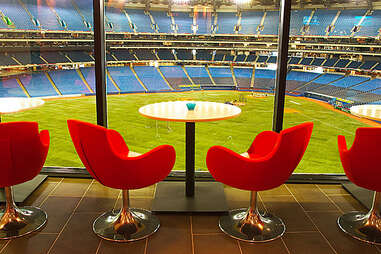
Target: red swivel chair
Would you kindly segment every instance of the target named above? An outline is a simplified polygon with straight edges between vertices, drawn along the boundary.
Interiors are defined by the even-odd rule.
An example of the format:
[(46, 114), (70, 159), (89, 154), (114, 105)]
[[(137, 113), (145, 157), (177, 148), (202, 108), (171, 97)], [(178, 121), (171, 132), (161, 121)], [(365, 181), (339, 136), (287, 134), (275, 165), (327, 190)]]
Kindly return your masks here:
[(338, 136), (338, 145), (341, 161), (345, 172), (350, 181), (361, 187), (374, 191), (374, 196), (372, 208), (368, 213), (356, 212), (352, 212), (345, 214), (338, 218), (338, 226), (346, 233), (357, 239), (374, 244), (381, 244), (381, 216), (380, 212), (381, 200), (381, 169), (380, 165), (381, 153), (381, 128), (362, 127), (357, 129), (354, 141), (351, 148), (347, 149), (346, 141), (344, 136)]
[(219, 226), (221, 230), (230, 236), (237, 239), (249, 242), (264, 242), (273, 240), (283, 235), (285, 231), (285, 226), (281, 219), (270, 214), (265, 214), (257, 210), (257, 192), (274, 188), (279, 186), (287, 180), (302, 158), (309, 142), (313, 126), (313, 123), (304, 123), (284, 130), (279, 133), (268, 131), (264, 131), (257, 135), (247, 153), (240, 155), (229, 149), (221, 146), (214, 146), (209, 149), (206, 160), (208, 168), (215, 180), (239, 189), (251, 191), (251, 199), (249, 209), (245, 208), (229, 211), (229, 214), (221, 217), (219, 221)]
[(38, 131), (38, 123), (34, 122), (10, 122), (8, 123), (0, 123), (0, 166), (1, 172), (0, 183), (0, 187), (4, 188), (6, 200), (6, 207), (0, 214), (0, 239), (9, 239), (26, 235), (41, 228), (47, 222), (47, 214), (39, 208), (35, 207), (17, 207), (13, 198), (12, 186), (32, 180), (41, 170), (45, 162), (49, 147), (50, 140), (48, 130)]
[(150, 211), (129, 207), (129, 190), (143, 188), (156, 183), (164, 179), (169, 173), (173, 167), (175, 162), (175, 151), (173, 147), (169, 145), (161, 145), (142, 155), (137, 155), (130, 151), (119, 133), (114, 130), (76, 120), (68, 120), (69, 131), (78, 155), (88, 171), (94, 178), (102, 184), (109, 187), (122, 190), (123, 204), (120, 212), (109, 211), (103, 214), (95, 220), (93, 227), (93, 231), (101, 238), (112, 241), (124, 242), (137, 240), (145, 238), (157, 231), (161, 223), (156, 216), (152, 215)]

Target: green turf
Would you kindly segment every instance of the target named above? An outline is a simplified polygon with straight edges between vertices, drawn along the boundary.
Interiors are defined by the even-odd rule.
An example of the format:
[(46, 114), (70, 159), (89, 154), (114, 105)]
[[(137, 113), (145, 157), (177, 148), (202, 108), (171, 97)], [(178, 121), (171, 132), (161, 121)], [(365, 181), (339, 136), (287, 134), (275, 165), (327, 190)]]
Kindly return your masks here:
[[(189, 98), (189, 99), (222, 102), (238, 99), (241, 93), (228, 91), (202, 91), (198, 92), (149, 94), (133, 94), (113, 96), (108, 96), (108, 111), (109, 127), (118, 131), (122, 134), (131, 150), (143, 153), (161, 144), (171, 144), (175, 147), (177, 155), (175, 170), (183, 170), (185, 163), (184, 149), (185, 127), (184, 123), (156, 121), (145, 118), (138, 113), (139, 107), (151, 103)], [(312, 101), (308, 101), (297, 97), (287, 97), (285, 107), (298, 111), (293, 113), (284, 113), (284, 128), (308, 121), (314, 121), (314, 128), (311, 140), (303, 159), (295, 172), (322, 173), (343, 173), (337, 149), (337, 135), (342, 134), (346, 136), (349, 144), (353, 142), (355, 129), (366, 125), (357, 120), (330, 110)], [(246, 151), (256, 135), (263, 130), (271, 130), (273, 113), (273, 95), (265, 98), (248, 98), (249, 93), (243, 93), (247, 101), (245, 106), (241, 106), (242, 114), (238, 117), (228, 120), (198, 123), (196, 125), (196, 169), (206, 169), (205, 158), (208, 148), (213, 145), (222, 145), (240, 153)], [(38, 121), (41, 129), (49, 129), (51, 136), (51, 146), (45, 166), (54, 166), (76, 167), (83, 166), (76, 154), (67, 130), (66, 120), (70, 118), (96, 123), (95, 104), (95, 97), (85, 97), (76, 99), (64, 99), (47, 101), (43, 107), (16, 114), (3, 116), (3, 121)]]

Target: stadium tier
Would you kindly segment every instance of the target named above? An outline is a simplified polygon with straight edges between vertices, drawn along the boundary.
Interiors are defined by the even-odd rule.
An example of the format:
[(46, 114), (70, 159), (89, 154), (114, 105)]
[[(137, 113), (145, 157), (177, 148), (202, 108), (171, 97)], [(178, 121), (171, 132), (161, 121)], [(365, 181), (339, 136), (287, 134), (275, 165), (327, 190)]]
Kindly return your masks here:
[[(248, 67), (195, 66), (183, 66), (176, 65), (159, 67), (145, 66), (137, 66), (107, 67), (107, 92), (111, 94), (116, 93), (164, 92), (171, 91), (183, 91), (197, 89), (231, 89), (273, 92), (275, 85), (275, 71), (267, 69)], [(76, 69), (59, 70), (18, 75), (0, 79), (0, 97), (42, 97), (85, 94), (95, 94), (95, 71), (93, 67)], [(373, 79), (363, 76), (347, 76), (340, 74), (307, 72), (303, 71), (289, 71), (287, 77), (286, 91), (301, 95), (308, 92), (330, 97), (336, 97), (351, 100), (356, 104), (367, 103), (381, 99), (381, 79), (377, 78)]]
[[(106, 5), (106, 31), (113, 32), (136, 33), (216, 34), (277, 35), (279, 22), (273, 22), (279, 20), (279, 11), (270, 11), (210, 12), (203, 10), (199, 12), (196, 8), (193, 13), (176, 11), (171, 13), (157, 10), (144, 11), (143, 9), (120, 9)], [(53, 2), (47, 1), (36, 2), (31, 0), (5, 0), (0, 3), (0, 10), (3, 14), (0, 29), (23, 30), (36, 30), (40, 29), (47, 30), (89, 31), (93, 27), (92, 4), (91, 0), (75, 1), (66, 0)], [(315, 10), (293, 10), (291, 17), (290, 34), (297, 36), (306, 35), (317, 36), (351, 36), (374, 37), (379, 36), (381, 25), (381, 10), (368, 10), (364, 9), (346, 10), (336, 10), (319, 9)]]

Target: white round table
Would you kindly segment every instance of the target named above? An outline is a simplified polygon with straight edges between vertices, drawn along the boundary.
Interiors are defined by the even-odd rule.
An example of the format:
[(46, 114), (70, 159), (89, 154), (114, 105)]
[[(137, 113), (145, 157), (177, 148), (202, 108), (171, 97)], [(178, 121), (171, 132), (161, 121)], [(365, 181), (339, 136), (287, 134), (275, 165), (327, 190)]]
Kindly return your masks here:
[[(170, 101), (168, 102), (161, 102), (144, 106), (139, 109), (140, 114), (146, 117), (157, 120), (182, 122), (186, 122), (186, 192), (185, 190), (186, 197), (194, 197), (195, 187), (195, 122), (201, 122), (223, 120), (236, 117), (241, 114), (241, 109), (237, 106), (221, 103), (202, 101)], [(186, 104), (191, 102), (192, 103), (196, 103), (194, 110), (188, 110)]]
[(11, 97), (7, 97), (5, 98), (0, 98), (0, 120), (1, 122), (1, 117), (3, 114), (7, 114), (14, 113), (22, 111), (27, 110), (41, 106), (45, 103), (42, 99), (32, 98), (25, 98)]

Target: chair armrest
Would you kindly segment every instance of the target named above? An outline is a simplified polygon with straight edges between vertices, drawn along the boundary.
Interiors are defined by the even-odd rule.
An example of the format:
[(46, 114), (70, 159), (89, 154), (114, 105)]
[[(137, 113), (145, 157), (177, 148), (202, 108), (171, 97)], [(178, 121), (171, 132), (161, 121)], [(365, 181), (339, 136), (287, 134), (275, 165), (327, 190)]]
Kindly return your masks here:
[(114, 154), (121, 158), (124, 158), (128, 156), (129, 150), (129, 149), (120, 133), (114, 130), (110, 129), (108, 129), (107, 132), (107, 139), (110, 147)]
[(339, 135), (338, 138), (338, 147), (340, 154), (347, 152), (348, 152), (345, 136), (341, 135)]
[(48, 130), (43, 130), (41, 131), (40, 132), (40, 140), (42, 148), (42, 151), (43, 149), (45, 155), (47, 154), (50, 144), (50, 135)]
[(249, 154), (250, 158), (262, 157), (268, 154), (272, 151), (275, 146), (276, 143), (279, 136), (279, 133), (271, 131), (264, 131), (260, 133), (259, 133), (254, 140), (249, 148), (247, 153)]

